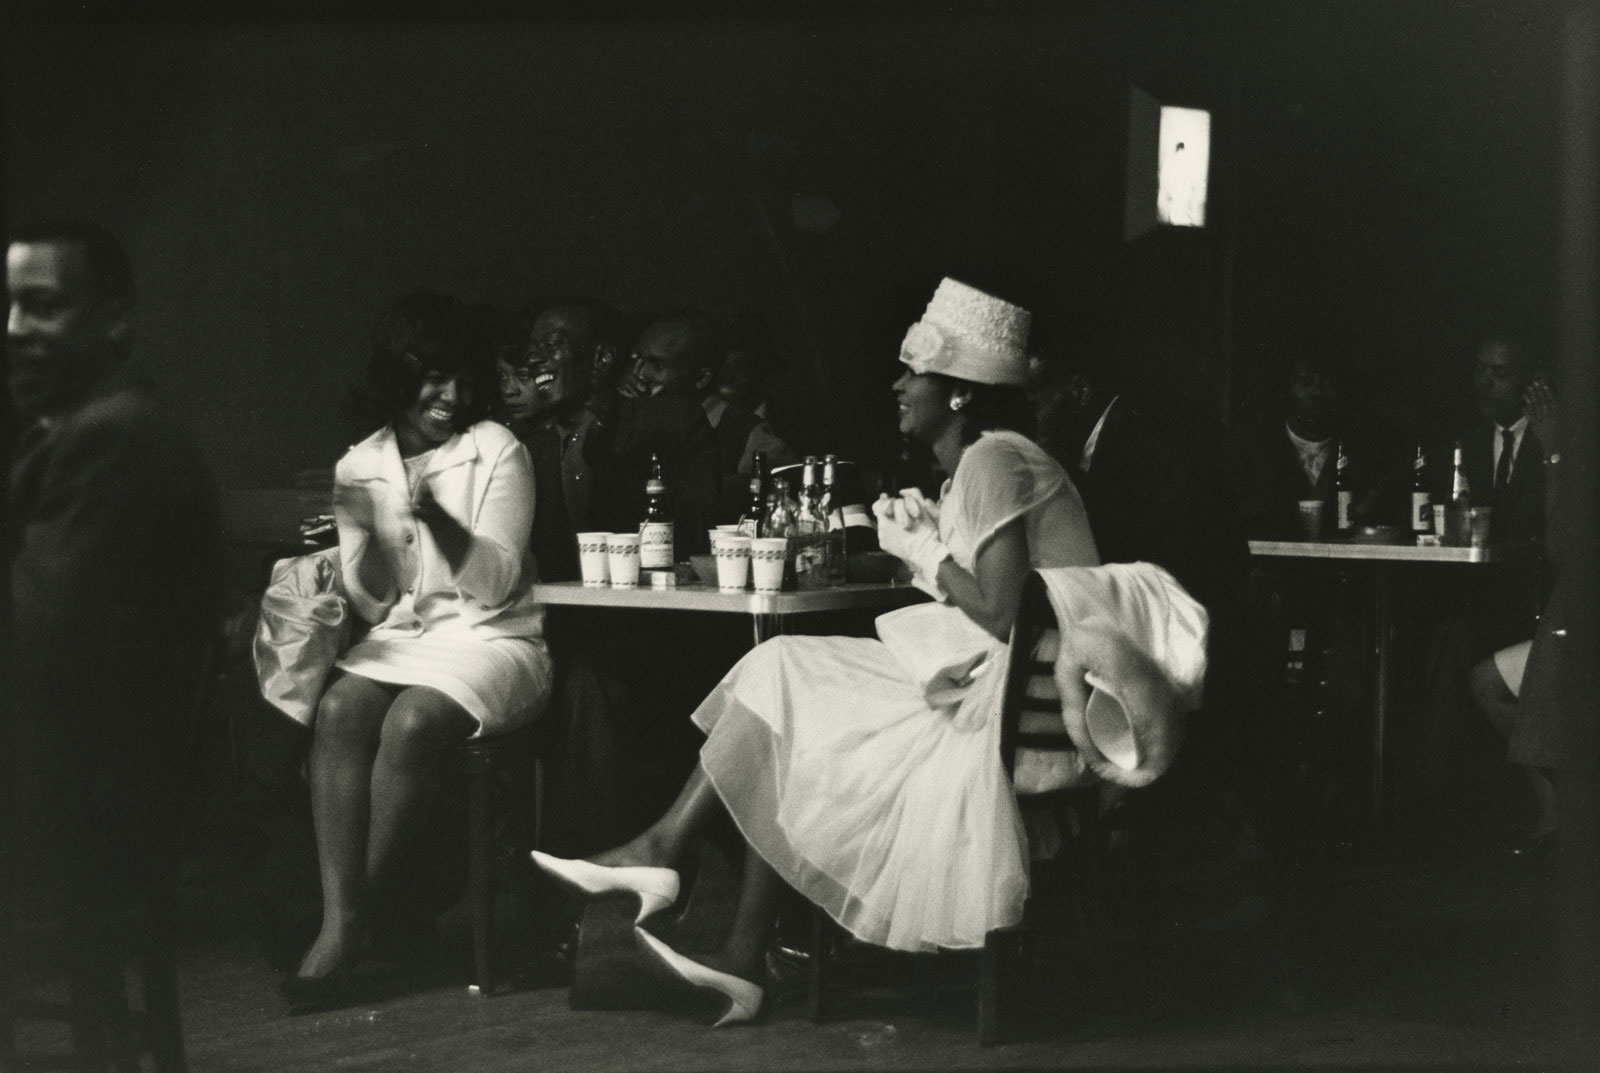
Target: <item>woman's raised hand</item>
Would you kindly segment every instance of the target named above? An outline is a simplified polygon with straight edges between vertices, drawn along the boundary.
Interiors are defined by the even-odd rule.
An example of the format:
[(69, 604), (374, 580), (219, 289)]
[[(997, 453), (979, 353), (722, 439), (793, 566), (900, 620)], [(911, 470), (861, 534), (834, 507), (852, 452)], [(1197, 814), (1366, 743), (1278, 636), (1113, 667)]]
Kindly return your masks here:
[(1542, 375), (1534, 378), (1524, 393), (1524, 402), (1528, 414), (1530, 427), (1542, 446), (1546, 458), (1559, 453), (1561, 449), (1561, 435), (1558, 406), (1547, 381)]

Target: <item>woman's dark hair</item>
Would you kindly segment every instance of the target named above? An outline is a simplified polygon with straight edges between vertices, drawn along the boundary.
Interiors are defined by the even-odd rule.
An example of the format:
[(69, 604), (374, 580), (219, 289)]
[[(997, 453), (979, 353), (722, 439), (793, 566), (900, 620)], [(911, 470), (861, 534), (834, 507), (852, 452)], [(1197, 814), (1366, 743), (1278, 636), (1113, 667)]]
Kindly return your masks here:
[(445, 295), (415, 292), (399, 298), (381, 313), (372, 332), (372, 347), (366, 370), (366, 384), (352, 404), (358, 418), (373, 426), (386, 423), (415, 402), (428, 373), (457, 376), (472, 389), (470, 404), (458, 408), (455, 424), (459, 431), (486, 417), (494, 394), (493, 348), (490, 333), (465, 305)]
[(966, 419), (962, 428), (962, 443), (969, 444), (975, 442), (983, 431), (1012, 430), (1032, 438), (1035, 422), (1034, 411), (1023, 387), (1012, 385), (994, 385), (977, 383), (937, 373), (932, 373), (952, 389), (964, 387), (970, 391), (970, 397), (962, 412)]

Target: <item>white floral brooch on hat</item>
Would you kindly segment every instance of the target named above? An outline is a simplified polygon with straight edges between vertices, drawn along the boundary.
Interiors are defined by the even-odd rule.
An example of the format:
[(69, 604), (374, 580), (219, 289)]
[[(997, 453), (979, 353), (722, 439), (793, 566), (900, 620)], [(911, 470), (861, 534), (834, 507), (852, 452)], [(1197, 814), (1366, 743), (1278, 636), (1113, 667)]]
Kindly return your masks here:
[(923, 374), (930, 371), (931, 364), (945, 347), (945, 334), (936, 327), (924, 321), (918, 321), (910, 327), (902, 344), (900, 360), (909, 366), (914, 373)]

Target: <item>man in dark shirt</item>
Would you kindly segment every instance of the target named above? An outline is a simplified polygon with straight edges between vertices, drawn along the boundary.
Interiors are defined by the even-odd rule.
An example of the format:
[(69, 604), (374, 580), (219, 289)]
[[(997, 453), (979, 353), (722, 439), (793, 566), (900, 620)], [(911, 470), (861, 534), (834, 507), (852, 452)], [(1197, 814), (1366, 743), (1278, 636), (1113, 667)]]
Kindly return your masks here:
[(110, 936), (112, 901), (161, 878), (171, 864), (197, 698), (219, 628), (220, 550), (217, 495), (202, 457), (178, 420), (122, 375), (136, 305), (131, 268), (118, 240), (97, 225), (66, 224), (13, 233), (8, 246), (8, 389), (20, 423), (7, 500), (7, 547), (11, 590), (9, 694), (16, 838), (3, 865), (24, 890), (44, 890), (71, 923), (73, 957), (94, 959)]
[(1299, 504), (1313, 499), (1323, 504), (1322, 535), (1333, 536), (1337, 527), (1335, 480), (1341, 446), (1349, 459), (1348, 475), (1353, 488), (1352, 521), (1358, 523), (1374, 521), (1382, 489), (1368, 478), (1368, 462), (1342, 411), (1339, 378), (1330, 360), (1324, 355), (1305, 349), (1283, 365), (1277, 397), (1279, 412), (1252, 436), (1248, 456), (1240, 461), (1237, 474), (1240, 501), (1247, 531), (1254, 537), (1269, 539), (1300, 539), (1310, 535), (1303, 527)]
[(749, 482), (757, 452), (765, 455), (770, 471), (798, 462), (799, 458), (774, 429), (767, 412), (769, 404), (766, 387), (776, 364), (770, 330), (762, 318), (746, 316), (737, 320), (724, 358), (703, 391), (702, 405), (717, 438), (720, 494), (718, 520), (731, 521), (739, 517), (749, 500)]
[(651, 454), (660, 456), (675, 524), (675, 540), (679, 557), (709, 549), (708, 532), (718, 514), (720, 473), (717, 435), (701, 404), (702, 396), (724, 355), (723, 332), (713, 317), (701, 310), (684, 308), (651, 318), (636, 338), (628, 367), (618, 382), (619, 400), (614, 455), (619, 467), (620, 511), (636, 525), (646, 509), (644, 491)]
[(605, 304), (584, 298), (541, 302), (524, 309), (515, 326), (521, 352), (502, 364), (501, 393), (510, 419), (508, 423), (528, 447), (534, 464), (536, 491), (535, 520), (531, 540), (541, 581), (573, 580), (579, 577), (575, 533), (626, 528), (630, 520), (617, 517), (618, 481), (611, 458), (616, 402), (610, 380), (622, 342), (622, 317)]

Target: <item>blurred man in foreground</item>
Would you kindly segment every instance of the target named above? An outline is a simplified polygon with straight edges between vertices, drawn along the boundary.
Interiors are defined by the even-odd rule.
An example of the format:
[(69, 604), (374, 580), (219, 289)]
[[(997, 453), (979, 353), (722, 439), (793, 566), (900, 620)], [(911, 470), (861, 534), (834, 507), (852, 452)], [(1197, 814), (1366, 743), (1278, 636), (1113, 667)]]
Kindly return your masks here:
[[(205, 463), (179, 421), (123, 376), (136, 303), (127, 255), (112, 234), (95, 225), (64, 224), (13, 233), (8, 244), (8, 388), (20, 425), (7, 502), (7, 548), (10, 570), (15, 677), (11, 681), (16, 839), (7, 854), (25, 911), (34, 895), (67, 917), (68, 957), (76, 979), (109, 989), (113, 985), (106, 950), (117, 937), (110, 906), (158, 887), (171, 863), (200, 688), (217, 635), (220, 569), (217, 498)], [(93, 1050), (108, 1043), (93, 1039), (78, 1041)]]

